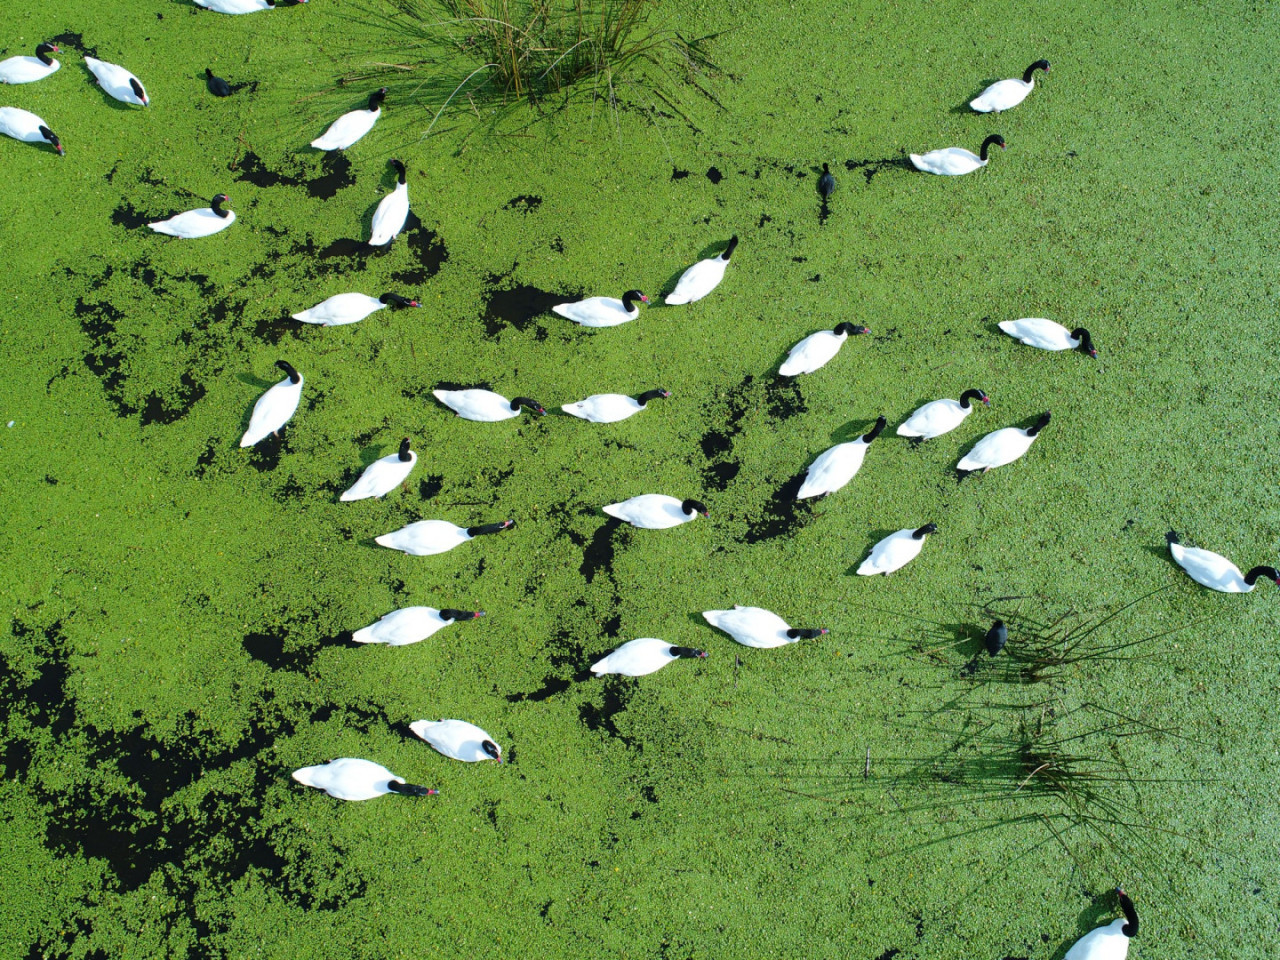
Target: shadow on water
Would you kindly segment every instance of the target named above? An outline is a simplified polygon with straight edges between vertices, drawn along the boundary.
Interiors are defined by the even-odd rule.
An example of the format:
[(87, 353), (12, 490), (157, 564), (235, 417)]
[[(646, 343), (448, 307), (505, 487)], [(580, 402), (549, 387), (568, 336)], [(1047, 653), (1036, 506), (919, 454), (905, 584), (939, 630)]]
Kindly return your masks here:
[(760, 517), (748, 522), (748, 527), (743, 536), (737, 539), (740, 543), (751, 544), (790, 536), (812, 516), (811, 500), (797, 500), (796, 495), (803, 483), (806, 471), (796, 475), (782, 485), (765, 506)]
[[(548, 313), (553, 305), (580, 299), (580, 295), (564, 295), (551, 293), (529, 285), (511, 283), (514, 269), (506, 275), (490, 274), (486, 279), (487, 292), (484, 297), (482, 319), (486, 337), (493, 339), (498, 337), (505, 328), (512, 327), (523, 332), (531, 326), (536, 318)], [(537, 324), (537, 339), (545, 339), (547, 335), (546, 327)]]
[(881, 171), (887, 169), (901, 169), (914, 172), (914, 168), (907, 156), (890, 158), (854, 160), (850, 159), (845, 161), (845, 166), (848, 171), (861, 171), (867, 183), (871, 183), (874, 176)]
[(228, 169), (237, 173), (236, 181), (247, 182), (264, 189), (279, 186), (303, 186), (311, 197), (319, 199), (330, 199), (341, 190), (356, 183), (351, 171), (351, 161), (341, 152), (335, 151), (326, 154), (321, 162), (322, 173), (315, 177), (307, 178), (300, 174), (292, 175), (270, 170), (258, 155), (248, 151), (238, 160), (229, 165)]

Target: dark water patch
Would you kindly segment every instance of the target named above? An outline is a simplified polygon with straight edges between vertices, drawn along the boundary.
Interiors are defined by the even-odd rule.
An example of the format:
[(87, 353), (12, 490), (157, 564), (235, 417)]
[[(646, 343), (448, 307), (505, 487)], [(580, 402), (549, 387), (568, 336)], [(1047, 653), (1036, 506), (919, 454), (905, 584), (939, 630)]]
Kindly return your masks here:
[(370, 246), (366, 241), (349, 238), (342, 238), (332, 242), (318, 252), (316, 256), (321, 260), (331, 260), (337, 258), (341, 258), (353, 261), (349, 266), (354, 269), (365, 269), (367, 259), (371, 256), (381, 256), (389, 252), (391, 248), (390, 244), (380, 247)]
[(506, 695), (506, 701), (513, 703), (528, 701), (533, 702), (543, 702), (555, 695), (569, 689), (574, 684), (572, 679), (553, 676), (549, 676), (544, 679), (542, 687), (533, 691)]
[(517, 211), (526, 214), (537, 210), (540, 206), (542, 202), (542, 198), (534, 195), (520, 195), (511, 199), (504, 205), (504, 209)]
[(263, 664), (273, 671), (283, 670), (297, 672), (305, 671), (312, 663), (318, 650), (305, 648), (286, 650), (285, 645), (288, 635), (288, 628), (281, 628), (274, 632), (257, 632), (246, 634), (242, 639), (242, 647), (251, 658)]
[(486, 285), (489, 289), (484, 298), (482, 320), (487, 338), (496, 338), (508, 326), (523, 332), (531, 325), (534, 319), (549, 312), (552, 306), (579, 298), (551, 293), (529, 285), (520, 284), (510, 285), (511, 275), (490, 274), (486, 279)]
[(855, 160), (851, 159), (845, 161), (845, 166), (848, 171), (860, 170), (865, 178), (866, 183), (870, 184), (874, 176), (882, 170), (892, 168), (900, 168), (908, 170), (914, 170), (908, 158), (904, 156), (893, 158)]
[(683, 179), (689, 176), (689, 170), (682, 170), (673, 166), (672, 170), (671, 179), (673, 181)]
[(765, 399), (769, 416), (776, 420), (785, 421), (793, 416), (807, 412), (808, 408), (800, 389), (798, 379), (776, 376), (765, 383)]
[(805, 474), (801, 473), (792, 478), (777, 491), (764, 508), (761, 517), (748, 522), (748, 528), (744, 535), (736, 540), (741, 543), (751, 544), (790, 536), (807, 521), (812, 512), (809, 500), (796, 500), (795, 496), (803, 482)]
[(124, 351), (118, 348), (114, 342), (116, 322), (123, 318), (123, 313), (108, 302), (90, 303), (78, 298), (73, 309), (80, 322), (81, 329), (89, 339), (92, 350), (84, 355), (84, 364), (99, 380), (105, 395), (115, 408), (118, 416), (127, 418), (137, 412), (137, 408), (124, 399), (121, 389), (126, 378), (122, 367), (126, 358)]
[[(621, 615), (615, 612), (610, 616), (604, 619), (601, 624), (601, 630), (604, 636), (611, 639), (617, 638), (621, 628)], [(621, 599), (615, 596), (615, 601)], [(615, 610), (618, 603), (615, 602)]]
[(623, 735), (618, 729), (614, 718), (628, 708), (630, 698), (635, 688), (634, 678), (612, 676), (603, 681), (599, 705), (589, 701), (579, 705), (579, 720), (590, 730), (604, 733), (611, 737), (618, 739), (629, 747), (640, 749), (634, 738)]
[(614, 541), (615, 533), (622, 537), (623, 521), (610, 517), (598, 528), (583, 552), (583, 561), (579, 568), (582, 575), (588, 583), (592, 583), (599, 572), (603, 571), (612, 578), (616, 547)]
[[(14, 619), (9, 629), (17, 647), (29, 655), (16, 661), (0, 651), (0, 725), (6, 725), (11, 716), (22, 716), (33, 728), (46, 729), (54, 738), (62, 738), (72, 727), (75, 720), (75, 704), (67, 689), (72, 649), (62, 630), (61, 620), (41, 628), (32, 626), (19, 619)], [(25, 775), (34, 745), (20, 737), (10, 737), (3, 746), (4, 767), (9, 774)], [(28, 658), (37, 662), (33, 671), (22, 669), (22, 662)]]
[(275, 172), (268, 169), (259, 156), (252, 152), (246, 152), (237, 163), (233, 163), (229, 169), (238, 170), (236, 181), (241, 182), (248, 182), (260, 188), (269, 188), (281, 185), (298, 186), (302, 184), (302, 179)]
[(50, 485), (57, 485), (59, 481), (51, 475), (46, 474), (43, 481)]
[[(279, 466), (280, 458), (283, 453), (291, 452), (288, 446), (288, 437), (274, 433), (267, 436), (252, 447), (248, 459), (248, 464), (260, 473), (268, 473), (273, 471)], [(287, 425), (282, 427), (280, 431), (287, 431)]]
[(737, 460), (712, 464), (703, 470), (702, 479), (704, 487), (717, 491), (724, 491), (732, 480), (737, 476), (742, 466)]
[(762, 213), (757, 224), (757, 229), (763, 228), (766, 223), (772, 222), (772, 217)]
[(277, 317), (262, 316), (255, 322), (253, 333), (254, 338), (273, 345), (278, 345), (287, 337), (298, 342), (302, 339), (301, 332), (302, 326), (301, 322), (294, 319), (287, 309)]
[(734, 438), (741, 430), (743, 418), (753, 405), (753, 392), (754, 377), (748, 374), (740, 383), (726, 392), (723, 398), (725, 408), (723, 429), (708, 430), (701, 439), (700, 444), (704, 457), (710, 462), (703, 472), (703, 483), (716, 490), (724, 490), (728, 484), (738, 473), (741, 466), (738, 461), (730, 458), (733, 448)]
[(707, 459), (712, 459), (731, 450), (733, 445), (730, 435), (726, 432), (711, 430), (703, 435), (700, 445), (704, 455)]
[(557, 253), (563, 253), (565, 249), (563, 239), (557, 235), (550, 241), (549, 246), (551, 250)]
[(123, 226), (129, 229), (135, 229), (143, 227), (154, 220), (151, 215), (140, 213), (134, 208), (132, 204), (125, 201), (112, 212), (111, 220), (113, 224)]
[(286, 902), (305, 911), (337, 911), (363, 897), (367, 890), (367, 879), (352, 868), (346, 858), (346, 849), (336, 845), (326, 851), (327, 857), (316, 857), (308, 847), (301, 846), (289, 849), (282, 859), (283, 867), (275, 882), (276, 890)]
[(189, 372), (183, 372), (180, 377), (180, 384), (175, 397), (167, 400), (154, 391), (144, 401), (140, 419), (143, 426), (154, 424), (168, 425), (186, 416), (198, 401), (204, 397), (206, 390), (203, 384), (196, 382)]
[(714, 185), (719, 183), (723, 179), (723, 175), (717, 167), (713, 166), (707, 170), (706, 175), (707, 179)]
[(342, 727), (350, 727), (368, 734), (377, 726), (386, 726), (385, 716), (377, 710), (363, 708), (358, 705), (350, 703), (337, 704), (329, 702), (313, 708), (307, 719), (310, 724), (323, 723), (338, 718)]
[(327, 390), (319, 390), (309, 395), (307, 400), (305, 409), (309, 412), (314, 410), (323, 403), (327, 396)]
[(514, 474), (515, 470), (514, 465), (504, 469), (493, 467), (482, 469), (482, 475), (484, 479), (484, 484), (495, 491), (501, 488), (504, 483)]
[(59, 46), (66, 46), (76, 51), (82, 55), (98, 58), (98, 52), (96, 46), (85, 45), (82, 33), (68, 31), (49, 38), (49, 42)]
[(173, 281), (188, 284), (195, 287), (199, 297), (203, 299), (211, 299), (217, 294), (217, 287), (206, 274), (195, 273), (175, 275), (169, 279)]
[(807, 281), (816, 283), (821, 281), (821, 274), (819, 273), (811, 277), (807, 278)]
[(305, 489), (297, 479), (291, 474), (286, 481), (273, 496), (276, 501), (283, 504), (304, 499), (305, 494)]
[(207, 442), (206, 449), (200, 454), (192, 471), (193, 476), (198, 479), (203, 478), (209, 465), (213, 463), (216, 458), (218, 442), (215, 438), (210, 438)]
[(885, 329), (884, 334), (878, 335), (873, 337), (873, 342), (878, 343), (886, 343), (896, 341), (902, 337), (897, 327)]
[(444, 475), (429, 475), (421, 480), (419, 484), (419, 495), (421, 500), (430, 500), (436, 497), (442, 491), (443, 485)]
[(355, 179), (351, 172), (353, 162), (341, 151), (331, 151), (326, 153), (321, 163), (322, 174), (304, 181), (307, 191), (312, 198), (325, 199), (332, 198), (339, 191), (354, 184)]
[(897, 948), (890, 948), (880, 955), (876, 960), (892, 960), (902, 951)]
[(411, 212), (406, 222), (406, 236), (408, 246), (421, 266), (417, 268), (392, 273), (391, 278), (398, 283), (413, 285), (423, 283), (438, 273), (449, 256), (447, 247), (435, 232), (424, 227), (417, 215)]

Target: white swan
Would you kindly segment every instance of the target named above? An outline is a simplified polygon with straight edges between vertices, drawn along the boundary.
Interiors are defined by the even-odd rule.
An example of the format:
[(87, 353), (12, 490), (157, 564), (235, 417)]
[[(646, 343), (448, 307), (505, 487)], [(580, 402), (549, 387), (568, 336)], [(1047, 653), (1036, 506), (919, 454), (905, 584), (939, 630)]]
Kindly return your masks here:
[(398, 452), (381, 458), (368, 465), (353, 485), (340, 496), (340, 501), (347, 502), (380, 497), (394, 490), (406, 479), (416, 463), (417, 454), (411, 450), (409, 438), (403, 438), (399, 446)]
[(60, 63), (48, 54), (61, 52), (58, 46), (47, 43), (41, 43), (36, 48), (34, 57), (16, 56), (0, 61), (0, 83), (13, 84), (22, 84), (36, 81), (49, 76), (60, 68)]
[(276, 0), (192, 0), (197, 5), (215, 12), (227, 14), (247, 14), (272, 9), (276, 6)]
[(665, 529), (693, 521), (698, 515), (709, 516), (708, 508), (699, 501), (690, 499), (680, 500), (674, 497), (656, 494), (637, 495), (623, 502), (606, 505), (602, 508), (604, 513), (637, 527), (648, 529)]
[(270, 388), (259, 398), (254, 407), (249, 426), (240, 443), (241, 448), (253, 446), (270, 434), (276, 434), (289, 420), (297, 409), (303, 384), (303, 376), (287, 362), (281, 359), (275, 365), (286, 373), (286, 378)]
[(434, 396), (464, 419), (485, 422), (494, 422), (516, 417), (520, 414), (522, 406), (528, 406), (530, 410), (540, 415), (545, 415), (545, 409), (537, 401), (527, 397), (517, 397), (511, 400), (491, 391), (482, 389), (446, 390), (437, 389), (432, 391)]
[(1079, 349), (1093, 357), (1098, 356), (1088, 331), (1081, 326), (1069, 332), (1065, 326), (1044, 318), (1023, 318), (1016, 320), (999, 322), (998, 326), (1002, 331), (1027, 345), (1050, 351), (1060, 351), (1072, 349)]
[(409, 211), (409, 202), (405, 164), (396, 158), (389, 162), (398, 170), (398, 182), (393, 191), (383, 198), (376, 209), (372, 220), (371, 235), (369, 242), (370, 246), (383, 246), (389, 243), (403, 230)]
[(1124, 919), (1117, 919), (1093, 930), (1077, 941), (1066, 953), (1063, 960), (1123, 960), (1127, 957), (1130, 939), (1138, 933), (1139, 922), (1136, 910), (1131, 900), (1123, 890), (1118, 888), (1117, 893), (1122, 911), (1125, 915)]
[(706, 658), (707, 652), (687, 647), (674, 646), (658, 638), (638, 638), (621, 646), (591, 666), (591, 671), (598, 676), (613, 674), (633, 677), (646, 675), (655, 672), (674, 660), (682, 657), (693, 658)]
[(997, 81), (986, 88), (968, 105), (977, 112), (998, 112), (1009, 109), (1019, 104), (1027, 97), (1034, 87), (1033, 73), (1039, 68), (1047, 73), (1051, 70), (1049, 61), (1041, 59), (1027, 67), (1021, 79), (1014, 78)]
[(164, 221), (153, 222), (147, 225), (155, 232), (181, 238), (196, 238), (212, 235), (230, 226), (237, 219), (234, 211), (223, 209), (223, 204), (229, 203), (229, 197), (223, 193), (212, 198), (210, 207), (191, 210), (180, 213)]
[(351, 639), (357, 643), (378, 643), (393, 646), (409, 645), (425, 640), (444, 627), (456, 622), (476, 619), (485, 615), (485, 611), (465, 611), (449, 608), (439, 610), (425, 606), (414, 606), (398, 609), (381, 617), (378, 622), (354, 632)]
[(145, 106), (149, 105), (149, 99), (140, 81), (129, 71), (123, 67), (85, 55), (84, 62), (104, 91), (114, 98), (126, 103)]
[(47, 142), (55, 148), (59, 155), (66, 155), (59, 139), (40, 117), (23, 109), (12, 107), (0, 107), (0, 133), (21, 141), (35, 143)]
[(436, 722), (421, 720), (410, 723), (410, 729), (442, 754), (453, 759), (468, 762), (495, 760), (502, 764), (501, 749), (486, 731), (470, 723), (453, 719), (443, 719)]
[(958, 401), (944, 398), (927, 403), (918, 408), (906, 421), (897, 428), (897, 434), (922, 440), (934, 438), (955, 429), (966, 419), (973, 409), (971, 401), (978, 400), (985, 405), (989, 404), (989, 397), (980, 389), (969, 389), (964, 392)]
[(1280, 577), (1275, 568), (1268, 566), (1255, 566), (1242, 576), (1238, 567), (1222, 556), (1204, 549), (1182, 546), (1175, 531), (1170, 531), (1165, 535), (1173, 558), (1192, 579), (1204, 586), (1221, 592), (1236, 593), (1247, 593), (1252, 591), (1259, 576), (1264, 576), (1280, 585)]
[(375, 312), (389, 306), (402, 307), (420, 307), (420, 302), (389, 292), (376, 298), (362, 293), (346, 293), (333, 296), (311, 308), (291, 315), (295, 320), (325, 326), (345, 325), (355, 323)]
[(325, 764), (306, 767), (295, 770), (292, 775), (294, 779), (305, 785), (323, 790), (329, 795), (338, 799), (353, 801), (362, 801), (394, 792), (409, 796), (424, 796), (438, 794), (437, 790), (407, 783), (380, 764), (357, 758), (340, 758)]
[(936, 531), (936, 526), (933, 522), (916, 529), (906, 528), (895, 532), (879, 541), (873, 548), (868, 558), (859, 567), (855, 573), (864, 576), (871, 576), (881, 574), (887, 575), (899, 569), (917, 556), (920, 552), (928, 535)]
[(688, 268), (681, 276), (673, 292), (666, 296), (665, 303), (669, 305), (678, 305), (696, 301), (706, 296), (721, 282), (732, 255), (738, 243), (738, 238), (735, 234), (730, 240), (725, 250), (718, 256), (702, 260)]
[(639, 308), (635, 302), (650, 303), (649, 298), (640, 291), (632, 289), (624, 293), (622, 299), (598, 296), (571, 303), (558, 304), (551, 307), (552, 312), (584, 326), (597, 328), (616, 326), (635, 319), (639, 316)]
[(463, 528), (443, 520), (428, 520), (415, 522), (391, 533), (375, 538), (375, 542), (380, 545), (418, 556), (439, 554), (447, 551), (477, 536), (498, 533), (515, 525), (512, 520), (478, 526)]
[(371, 94), (367, 108), (346, 113), (333, 122), (325, 132), (310, 144), (314, 148), (327, 151), (345, 149), (353, 145), (371, 130), (381, 113), (381, 105), (387, 94), (387, 88), (383, 87)]
[(976, 155), (967, 149), (956, 147), (940, 149), (922, 155), (910, 154), (910, 160), (917, 170), (940, 175), (964, 175), (979, 169), (987, 164), (989, 147), (994, 144), (1005, 150), (1005, 140), (999, 135), (991, 135), (982, 143), (980, 155)]
[(813, 372), (821, 368), (834, 357), (849, 336), (870, 333), (869, 328), (843, 321), (830, 331), (820, 331), (803, 339), (793, 346), (787, 358), (781, 365), (778, 372), (783, 376), (794, 376)]
[(1026, 453), (1040, 432), (1050, 421), (1050, 412), (1045, 412), (1032, 427), (1024, 429), (1009, 427), (992, 432), (983, 437), (957, 465), (957, 471), (966, 472), (979, 470), (986, 471), (1015, 461)]
[(755, 648), (775, 648), (805, 639), (812, 639), (828, 633), (827, 628), (813, 629), (793, 629), (780, 617), (768, 610), (757, 607), (746, 607), (735, 604), (732, 610), (715, 610), (705, 611), (701, 614), (712, 626), (727, 633), (738, 643)]
[(661, 398), (668, 398), (672, 395), (664, 389), (652, 389), (635, 397), (619, 394), (599, 394), (590, 396), (582, 401), (562, 405), (561, 409), (574, 416), (596, 423), (609, 423), (621, 421), (645, 409), (649, 401)]
[(836, 445), (823, 452), (807, 469), (804, 480), (796, 496), (798, 500), (828, 494), (839, 490), (849, 483), (861, 467), (868, 447), (878, 436), (887, 423), (883, 415), (878, 417), (876, 423), (870, 431), (854, 440)]

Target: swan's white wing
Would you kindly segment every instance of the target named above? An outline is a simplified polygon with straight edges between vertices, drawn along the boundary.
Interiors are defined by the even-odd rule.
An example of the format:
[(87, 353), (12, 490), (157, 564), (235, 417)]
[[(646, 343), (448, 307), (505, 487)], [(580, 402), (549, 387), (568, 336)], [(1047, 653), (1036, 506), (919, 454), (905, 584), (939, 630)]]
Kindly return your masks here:
[(964, 148), (953, 147), (932, 151), (923, 155), (910, 154), (910, 160), (918, 170), (941, 175), (960, 175), (969, 173), (985, 165), (986, 161)]
[(796, 498), (803, 499), (837, 491), (850, 482), (862, 465), (868, 445), (859, 439), (834, 446), (823, 453), (810, 466)]
[(644, 408), (632, 397), (619, 394), (604, 394), (591, 396), (579, 402), (562, 405), (562, 410), (573, 415), (592, 422), (603, 423), (611, 423), (626, 419)]
[(755, 648), (773, 648), (793, 642), (786, 634), (790, 627), (782, 618), (763, 608), (735, 605), (733, 610), (703, 611), (704, 618), (713, 626), (724, 631), (741, 644)]
[(665, 302), (669, 305), (685, 304), (699, 300), (711, 292), (722, 280), (729, 261), (718, 256), (700, 261), (687, 269), (681, 277), (672, 293), (665, 298)]
[(241, 448), (252, 446), (285, 425), (297, 409), (303, 384), (301, 378), (296, 385), (287, 377), (263, 394), (255, 404), (249, 426), (240, 443)]
[(958, 464), (957, 469), (965, 471), (996, 468), (1011, 463), (1026, 453), (1035, 438), (1027, 435), (1025, 430), (1011, 427), (998, 430), (984, 436)]
[(794, 346), (786, 359), (779, 369), (779, 375), (790, 376), (814, 372), (819, 369), (832, 359), (840, 349), (846, 338), (835, 334), (830, 331), (821, 331), (805, 338)]
[(957, 400), (941, 399), (923, 405), (914, 412), (908, 420), (898, 427), (897, 432), (901, 436), (932, 438), (946, 433), (960, 425), (973, 408), (963, 408)]
[(616, 674), (627, 676), (641, 676), (654, 672), (675, 659), (670, 653), (670, 644), (658, 638), (639, 638), (623, 645), (593, 665), (590, 670), (597, 675)]
[(380, 115), (381, 109), (376, 110), (361, 109), (344, 114), (334, 121), (322, 136), (311, 142), (312, 147), (322, 150), (344, 149), (351, 146), (371, 130)]
[(635, 318), (639, 314), (637, 309), (634, 314), (627, 311), (620, 299), (605, 297), (592, 297), (581, 301), (556, 305), (552, 307), (552, 311), (561, 316), (588, 327), (606, 327), (619, 325)]
[(445, 552), (470, 539), (465, 530), (446, 521), (436, 520), (417, 521), (399, 530), (375, 538), (375, 542), (383, 546), (419, 556), (436, 554)]
[(622, 502), (608, 505), (603, 508), (604, 513), (639, 527), (649, 529), (665, 529), (690, 521), (696, 514), (685, 514), (681, 506), (682, 501), (666, 495), (648, 494), (637, 496)]
[(405, 225), (409, 211), (409, 202), (407, 184), (400, 184), (380, 202), (373, 217), (371, 235), (369, 243), (373, 246), (382, 246), (390, 243)]
[(400, 461), (398, 453), (381, 458), (368, 465), (354, 484), (340, 496), (340, 501), (349, 501), (380, 497), (393, 490), (405, 479), (412, 470), (417, 458), (416, 452), (410, 450), (410, 460)]
[(340, 758), (329, 763), (301, 768), (293, 772), (293, 778), (303, 784), (323, 790), (335, 798), (351, 801), (360, 801), (374, 798), (392, 792), (387, 785), (392, 780), (401, 781), (386, 768), (370, 761), (356, 758)]
[(435, 722), (423, 720), (410, 723), (410, 729), (444, 756), (466, 762), (474, 762), (493, 759), (481, 746), (487, 740), (496, 743), (485, 730), (464, 721), (447, 719)]
[(1025, 83), (1019, 78), (1000, 80), (990, 85), (976, 98), (969, 103), (972, 109), (979, 112), (1003, 111), (1020, 104), (1032, 90), (1034, 83)]
[(871, 554), (856, 571), (858, 575), (864, 576), (890, 573), (903, 566), (920, 553), (926, 537), (914, 538), (912, 529), (908, 528), (891, 534), (880, 541), (873, 548)]
[(331, 297), (311, 308), (292, 315), (293, 318), (303, 322), (325, 325), (340, 325), (358, 322), (373, 312), (386, 306), (376, 298), (360, 293), (343, 293)]
[(1243, 576), (1238, 568), (1225, 557), (1204, 549), (1183, 547), (1179, 544), (1170, 544), (1171, 553), (1176, 562), (1182, 567), (1191, 578), (1202, 585), (1218, 591), (1235, 593), (1249, 592), (1252, 588), (1244, 582)]

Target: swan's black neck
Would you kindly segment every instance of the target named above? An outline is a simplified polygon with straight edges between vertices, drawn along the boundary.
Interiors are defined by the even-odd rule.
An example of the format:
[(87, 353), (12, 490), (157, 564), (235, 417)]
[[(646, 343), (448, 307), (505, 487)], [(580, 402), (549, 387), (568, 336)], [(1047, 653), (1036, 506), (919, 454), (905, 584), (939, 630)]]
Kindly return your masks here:
[(1264, 576), (1280, 585), (1280, 576), (1275, 568), (1268, 566), (1260, 565), (1252, 568), (1245, 574), (1244, 579), (1245, 583), (1250, 586), (1254, 585), (1259, 576)]
[(669, 650), (670, 655), (677, 658), (705, 658), (707, 655), (705, 651), (687, 647), (679, 646), (671, 646)]
[(1120, 905), (1127, 922), (1121, 929), (1122, 933), (1128, 938), (1132, 938), (1138, 933), (1139, 925), (1139, 920), (1136, 910), (1132, 901), (1122, 889), (1118, 889), (1117, 893)]
[(735, 250), (738, 243), (738, 239), (737, 235), (733, 235), (730, 240), (728, 245), (718, 258), (727, 263), (731, 258)]
[(268, 7), (275, 7), (277, 0), (264, 0), (264, 1)]
[(640, 394), (635, 398), (637, 403), (643, 408), (649, 401), (662, 398), (668, 398), (671, 394), (663, 389), (653, 389)]
[(51, 66), (53, 62), (49, 54), (53, 52), (61, 52), (57, 46), (46, 43), (42, 43), (36, 47), (36, 56), (45, 66)]
[(439, 792), (435, 789), (431, 789), (418, 785), (400, 782), (392, 779), (387, 785), (389, 790), (402, 795), (419, 797), (435, 795)]
[(144, 104), (146, 104), (148, 99), (143, 88), (136, 78), (130, 78), (130, 87), (137, 98)]
[(494, 523), (485, 525), (468, 527), (465, 531), (469, 537), (474, 537), (487, 534), (494, 534), (505, 530), (514, 525), (514, 521), (509, 520), (498, 523)]
[(510, 402), (511, 410), (518, 411), (522, 405), (529, 407), (530, 410), (540, 415), (545, 415), (545, 410), (539, 402), (531, 398), (525, 397), (515, 397)]
[(886, 416), (880, 415), (872, 429), (860, 438), (864, 443), (869, 444), (875, 440), (887, 424)]
[(394, 307), (419, 307), (420, 305), (418, 301), (408, 299), (400, 295), (389, 292), (379, 296), (379, 302), (386, 305), (390, 305)]
[(485, 611), (467, 611), (450, 608), (439, 610), (438, 615), (442, 620), (455, 621), (453, 622), (475, 619), (485, 615)]
[(42, 125), (38, 128), (40, 133), (57, 151), (60, 155), (64, 155), (64, 149), (61, 144), (59, 138), (54, 134), (52, 130)]
[(972, 400), (979, 400), (985, 404), (989, 404), (989, 399), (985, 393), (979, 389), (969, 389), (962, 394), (959, 401), (960, 405), (963, 409), (970, 409)]
[(1050, 422), (1051, 416), (1050, 412), (1044, 412), (1033, 426), (1026, 429), (1026, 436), (1031, 437), (1035, 437)]
[(1008, 638), (1006, 624), (1001, 620), (996, 620), (985, 636), (985, 645), (990, 655), (994, 657), (1005, 647)]
[(390, 162), (393, 167), (398, 171), (398, 183), (403, 186), (407, 181), (407, 173), (405, 165), (403, 162), (397, 159), (392, 159)]
[(1041, 59), (1031, 64), (1025, 71), (1022, 78), (1023, 82), (1030, 84), (1033, 80), (1033, 73), (1038, 69), (1045, 71), (1047, 74), (1050, 70), (1050, 64), (1048, 60)]
[(828, 633), (828, 629), (824, 628), (818, 629), (803, 629), (791, 628), (786, 631), (786, 635), (790, 640), (807, 639), (814, 639)]
[(931, 522), (915, 530), (912, 534), (912, 538), (919, 540), (936, 531), (936, 524)]
[(683, 513), (689, 516), (700, 514), (704, 516), (709, 516), (708, 508), (702, 502), (692, 499), (687, 499), (682, 502), (681, 507)]
[(849, 322), (842, 322), (833, 329), (833, 333), (840, 335), (842, 334), (846, 336), (857, 335), (870, 333), (870, 329), (864, 326), (855, 325)]
[(1092, 343), (1090, 335), (1087, 329), (1081, 327), (1072, 331), (1070, 335), (1073, 339), (1080, 340), (1077, 348), (1093, 357), (1097, 357), (1097, 351)]
[(211, 200), (211, 207), (214, 213), (219, 217), (226, 218), (230, 212), (221, 208), (223, 203), (229, 202), (229, 198), (225, 195), (218, 195)]
[(398, 459), (402, 462), (410, 462), (414, 457), (410, 448), (410, 442), (409, 438), (403, 438), (399, 446), (398, 453)]
[(622, 299), (624, 309), (629, 313), (638, 308), (634, 307), (634, 301), (638, 300), (644, 303), (649, 303), (649, 298), (640, 291), (633, 289), (623, 294)]
[(371, 94), (368, 104), (368, 110), (372, 112), (378, 111), (387, 94), (387, 88), (383, 87)]
[(497, 745), (492, 741), (487, 739), (481, 743), (482, 750), (490, 757), (500, 763), (502, 762), (500, 751)]
[(1000, 146), (1003, 150), (1005, 147), (1005, 142), (1002, 136), (994, 134), (987, 137), (982, 144), (980, 152), (980, 159), (984, 162), (987, 162), (989, 147), (994, 144)]
[(276, 366), (284, 372), (288, 376), (291, 383), (296, 385), (301, 382), (301, 376), (295, 368), (285, 360), (280, 360), (276, 362)]

